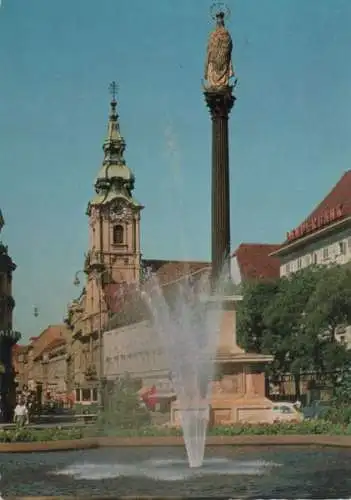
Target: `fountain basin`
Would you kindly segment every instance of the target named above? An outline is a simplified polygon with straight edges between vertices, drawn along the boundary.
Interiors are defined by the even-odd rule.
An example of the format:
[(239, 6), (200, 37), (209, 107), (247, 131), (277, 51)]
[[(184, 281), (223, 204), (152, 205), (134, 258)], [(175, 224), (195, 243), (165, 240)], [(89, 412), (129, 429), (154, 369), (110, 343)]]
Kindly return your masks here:
[(162, 498), (169, 497), (178, 498), (201, 497), (244, 498), (349, 498), (351, 493), (351, 477), (349, 473), (349, 464), (351, 457), (351, 449), (307, 447), (253, 447), (211, 446), (207, 448), (203, 468), (189, 469), (183, 447), (110, 448), (68, 452), (22, 454), (14, 456), (0, 453), (0, 468), (1, 472), (0, 491), (4, 498), (16, 496), (71, 496), (76, 498), (107, 497), (135, 497)]

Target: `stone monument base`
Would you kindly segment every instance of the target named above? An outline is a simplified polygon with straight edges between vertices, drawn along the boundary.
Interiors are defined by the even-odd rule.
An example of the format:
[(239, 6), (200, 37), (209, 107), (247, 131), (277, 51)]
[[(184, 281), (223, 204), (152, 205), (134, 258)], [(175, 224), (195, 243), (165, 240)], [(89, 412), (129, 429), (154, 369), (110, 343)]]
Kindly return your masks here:
[[(274, 360), (271, 355), (253, 354), (247, 353), (236, 344), (236, 304), (243, 298), (239, 296), (219, 298), (223, 305), (222, 318), (220, 327), (218, 351), (214, 362), (215, 366), (216, 380), (211, 383), (211, 395), (209, 399), (210, 409), (208, 413), (209, 425), (232, 425), (238, 423), (272, 423), (272, 403), (265, 395), (265, 366)], [(180, 405), (178, 399), (171, 404), (171, 417), (170, 422), (171, 426), (180, 426)], [(217, 301), (216, 297), (211, 301)], [(187, 411), (194, 411), (189, 408)]]
[[(227, 426), (243, 423), (251, 424), (268, 423), (272, 423), (271, 418), (271, 413), (272, 403), (267, 398), (254, 398), (250, 399), (246, 397), (236, 399), (224, 398), (212, 398), (209, 415), (209, 425), (221, 426)], [(171, 405), (171, 427), (180, 427), (180, 408), (177, 400)], [(193, 411), (191, 409), (184, 411)]]

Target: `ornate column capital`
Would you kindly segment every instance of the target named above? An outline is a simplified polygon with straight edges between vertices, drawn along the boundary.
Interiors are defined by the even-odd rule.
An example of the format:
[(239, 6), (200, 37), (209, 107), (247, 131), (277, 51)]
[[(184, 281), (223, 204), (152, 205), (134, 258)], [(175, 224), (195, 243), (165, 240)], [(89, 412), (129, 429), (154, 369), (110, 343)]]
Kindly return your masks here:
[(212, 119), (223, 118), (228, 119), (231, 110), (234, 105), (236, 98), (232, 93), (233, 86), (229, 86), (221, 89), (208, 89), (204, 91), (205, 100), (208, 107), (210, 111)]

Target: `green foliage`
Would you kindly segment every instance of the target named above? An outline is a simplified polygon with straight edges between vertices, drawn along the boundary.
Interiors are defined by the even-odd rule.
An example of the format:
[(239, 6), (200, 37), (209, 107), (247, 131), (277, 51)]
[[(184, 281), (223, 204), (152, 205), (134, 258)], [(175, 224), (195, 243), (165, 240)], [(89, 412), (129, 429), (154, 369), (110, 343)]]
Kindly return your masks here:
[(329, 421), (341, 423), (344, 425), (351, 425), (351, 363), (349, 362), (341, 372), (336, 380), (333, 393), (332, 404), (327, 412), (326, 417)]
[(79, 439), (85, 436), (83, 429), (77, 427), (67, 428), (62, 428), (58, 427), (54, 428), (38, 429), (26, 427), (20, 428), (8, 429), (0, 430), (0, 443), (23, 442), (38, 442), (51, 441), (68, 440)]
[(330, 407), (326, 413), (325, 418), (327, 420), (333, 424), (339, 424), (345, 426), (349, 426), (351, 431), (351, 406), (341, 405), (343, 406), (334, 406)]
[(74, 406), (74, 413), (77, 415), (92, 414), (96, 414), (98, 411), (98, 404), (96, 403), (85, 404), (79, 403), (75, 403)]
[[(227, 426), (219, 426), (211, 428), (208, 433), (211, 436), (226, 436), (293, 435), (351, 435), (351, 408), (345, 409), (343, 421), (339, 421), (340, 413), (335, 412), (333, 420), (306, 420), (300, 423), (253, 424), (238, 424)], [(42, 442), (66, 440), (74, 440), (86, 437), (92, 437), (101, 435), (101, 432), (92, 426), (87, 429), (74, 427), (70, 428), (60, 428), (60, 427), (44, 429), (23, 428), (19, 429), (3, 430), (0, 431), (0, 443), (31, 442)], [(139, 428), (109, 428), (105, 436), (129, 438), (138, 437), (158, 437), (181, 436), (183, 432), (178, 428), (174, 428), (150, 426), (144, 426)]]
[(238, 309), (237, 337), (240, 345), (248, 351), (274, 355), (274, 362), (266, 371), (276, 379), (287, 372), (295, 377), (296, 396), (299, 397), (299, 382), (301, 373), (315, 371), (322, 380), (335, 383), (338, 374), (349, 360), (351, 353), (340, 343), (336, 341), (336, 334), (341, 325), (351, 324), (351, 269), (344, 266), (311, 266), (273, 282), (251, 282), (244, 287), (244, 298)]
[[(350, 352), (346, 350), (344, 346), (336, 340), (336, 335), (341, 326), (350, 324), (351, 320), (351, 269), (345, 266), (338, 266), (334, 265), (325, 269), (321, 278), (316, 285), (314, 292), (309, 301), (306, 308), (306, 326), (309, 335), (319, 339), (319, 344), (318, 357), (315, 361), (315, 369), (321, 373), (335, 372), (343, 368), (350, 360)], [(336, 378), (333, 378), (332, 382), (336, 383)]]
[(333, 401), (335, 406), (338, 407), (351, 406), (351, 363), (349, 362), (341, 373), (340, 376), (335, 385), (334, 392), (334, 396)]
[[(216, 426), (208, 430), (208, 435), (213, 436), (229, 436), (252, 435), (324, 435), (351, 435), (351, 425), (342, 423), (338, 421), (334, 422), (319, 419), (317, 420), (306, 420), (300, 423), (286, 423), (264, 424), (238, 424), (226, 426)], [(149, 426), (139, 429), (120, 429), (110, 430), (109, 435), (116, 437), (155, 437), (182, 436), (182, 431), (178, 428), (173, 428)]]
[(140, 380), (134, 380), (127, 374), (121, 377), (112, 385), (106, 387), (105, 394), (105, 399), (104, 410), (99, 417), (98, 424), (100, 431), (119, 429), (138, 429), (150, 424), (151, 420), (150, 412), (147, 409), (141, 402), (137, 392), (140, 387)]
[(216, 427), (211, 430), (210, 434), (213, 435), (234, 436), (239, 435), (314, 435), (318, 434), (331, 435), (342, 435), (351, 433), (351, 428), (349, 429), (338, 423), (334, 424), (328, 421), (320, 420), (307, 420), (300, 423), (287, 423), (265, 424), (259, 424), (255, 425), (251, 424), (239, 424), (226, 427)]
[(237, 341), (247, 352), (265, 353), (265, 339), (267, 334), (266, 327), (264, 320), (264, 315), (265, 311), (279, 290), (279, 282), (268, 282), (258, 281), (245, 283), (242, 288), (243, 296), (243, 300), (238, 304), (237, 325)]

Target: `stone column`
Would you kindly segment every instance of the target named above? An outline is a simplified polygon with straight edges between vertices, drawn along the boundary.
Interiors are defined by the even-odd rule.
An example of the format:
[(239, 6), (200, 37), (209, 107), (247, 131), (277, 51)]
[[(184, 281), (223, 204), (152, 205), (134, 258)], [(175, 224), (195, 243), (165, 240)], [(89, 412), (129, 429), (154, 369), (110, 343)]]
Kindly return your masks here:
[(204, 92), (206, 103), (210, 111), (212, 120), (212, 220), (211, 224), (212, 232), (212, 282), (214, 288), (222, 271), (224, 263), (230, 252), (230, 204), (229, 159), (228, 122), (229, 114), (235, 102), (235, 98), (232, 93), (232, 87), (228, 86), (220, 89), (209, 89)]

